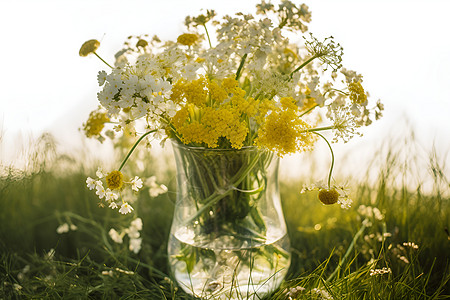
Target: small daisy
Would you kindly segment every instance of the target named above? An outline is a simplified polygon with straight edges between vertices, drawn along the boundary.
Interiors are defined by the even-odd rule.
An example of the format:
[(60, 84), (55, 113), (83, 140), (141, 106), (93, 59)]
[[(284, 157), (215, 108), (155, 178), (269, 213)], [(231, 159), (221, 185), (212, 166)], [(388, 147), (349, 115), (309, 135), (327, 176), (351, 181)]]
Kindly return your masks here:
[(351, 205), (352, 201), (349, 197), (347, 192), (347, 188), (345, 186), (331, 185), (330, 186), (326, 185), (322, 182), (308, 186), (304, 186), (300, 193), (304, 193), (310, 191), (319, 191), (318, 195), (318, 199), (325, 205), (329, 205), (337, 203), (340, 204), (343, 209), (348, 209)]
[(92, 179), (94, 178), (88, 177), (86, 181), (87, 187), (91, 190), (93, 190), (96, 186), (97, 185), (96, 180)]
[(115, 193), (108, 188), (106, 191), (105, 195), (105, 199), (106, 201), (110, 201), (114, 202), (113, 201), (118, 199), (119, 195), (116, 193)]
[(126, 202), (122, 204), (120, 209), (119, 210), (120, 213), (123, 214), (127, 214), (131, 212), (133, 209), (134, 211), (133, 207)]
[(132, 186), (132, 189), (135, 191), (139, 191), (140, 188), (142, 188), (143, 184), (142, 178), (141, 180), (138, 176), (135, 176), (134, 180), (133, 178), (131, 182)]
[(106, 191), (102, 185), (101, 184), (97, 184), (99, 185), (96, 185), (96, 193), (99, 198), (100, 199), (104, 198), (106, 195)]
[(96, 172), (96, 176), (100, 179), (104, 177), (105, 176), (101, 167), (98, 167), (97, 171)]

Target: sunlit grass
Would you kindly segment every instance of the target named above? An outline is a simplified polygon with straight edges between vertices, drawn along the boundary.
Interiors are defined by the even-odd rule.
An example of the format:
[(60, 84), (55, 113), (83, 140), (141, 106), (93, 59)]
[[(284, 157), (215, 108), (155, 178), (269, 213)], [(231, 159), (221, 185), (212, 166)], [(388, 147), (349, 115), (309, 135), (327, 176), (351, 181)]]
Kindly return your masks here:
[[(154, 158), (147, 156), (141, 176), (148, 177), (157, 173), (159, 181), (169, 186), (169, 193), (152, 198), (145, 192), (135, 208), (144, 222), (142, 250), (137, 254), (129, 252), (127, 244), (115, 244), (107, 234), (110, 229), (128, 225), (131, 216), (122, 216), (111, 210), (98, 207), (96, 196), (84, 186), (86, 177), (95, 173), (96, 166), (83, 164), (78, 160), (57, 152), (48, 136), (31, 151), (26, 169), (20, 170), (2, 165), (0, 188), (0, 298), (10, 299), (33, 298), (56, 299), (136, 299), (191, 299), (169, 279), (166, 249), (175, 197), (173, 168), (159, 172)], [(430, 152), (427, 163), (428, 169), (418, 171), (410, 166), (418, 162), (402, 155), (402, 148), (391, 147), (388, 151), (376, 153), (376, 159), (382, 161), (374, 178), (350, 179), (354, 202), (351, 209), (343, 210), (337, 206), (323, 206), (313, 193), (299, 194), (303, 183), (310, 182), (308, 178), (281, 182), (281, 189), (284, 209), (292, 246), (293, 259), (286, 282), (267, 299), (323, 299), (328, 296), (334, 299), (444, 299), (450, 297), (448, 282), (450, 278), (449, 257), (450, 250), (449, 227), (449, 184), (436, 153)], [(431, 192), (425, 192), (420, 181), (414, 189), (408, 184), (410, 175), (415, 178), (427, 173), (432, 184)], [(360, 205), (375, 207), (385, 216), (381, 219), (371, 218), (365, 224)], [(63, 223), (76, 225), (77, 229), (61, 234), (56, 233), (56, 228)]]

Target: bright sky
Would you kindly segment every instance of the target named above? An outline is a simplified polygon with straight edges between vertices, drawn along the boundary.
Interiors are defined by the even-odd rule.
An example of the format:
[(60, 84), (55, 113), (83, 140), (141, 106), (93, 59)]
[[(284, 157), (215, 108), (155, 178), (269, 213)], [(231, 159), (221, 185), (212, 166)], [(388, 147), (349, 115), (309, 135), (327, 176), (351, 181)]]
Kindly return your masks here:
[[(44, 130), (53, 132), (61, 142), (70, 144), (80, 140), (77, 131), (92, 109), (97, 106), (96, 93), (98, 89), (95, 74), (105, 66), (95, 57), (82, 58), (78, 56), (79, 47), (84, 41), (94, 38), (100, 40), (102, 44), (98, 52), (106, 59), (112, 62), (114, 53), (118, 50), (127, 36), (133, 34), (157, 34), (163, 39), (175, 39), (183, 30), (184, 17), (189, 14), (194, 15), (202, 8), (213, 8), (220, 14), (241, 12), (254, 12), (254, 6), (258, 1), (229, 0), (225, 1), (191, 0), (170, 0), (164, 1), (142, 0), (121, 1), (109, 0), (61, 0), (2, 0), (0, 4), (0, 22), (2, 45), (0, 52), (2, 67), (0, 74), (0, 127), (3, 137), (3, 144), (0, 148), (0, 157), (7, 155), (17, 142), (18, 137), (37, 136)], [(434, 142), (444, 151), (450, 149), (450, 125), (448, 121), (450, 110), (450, 42), (448, 38), (450, 1), (355, 1), (316, 0), (306, 2), (312, 12), (310, 31), (319, 37), (333, 36), (344, 47), (344, 64), (347, 68), (356, 70), (364, 75), (364, 85), (371, 93), (374, 100), (381, 98), (385, 105), (385, 118), (363, 131), (365, 135), (359, 143), (375, 142), (380, 143), (381, 138), (394, 131), (405, 122), (401, 120), (406, 116), (417, 135), (428, 145)]]

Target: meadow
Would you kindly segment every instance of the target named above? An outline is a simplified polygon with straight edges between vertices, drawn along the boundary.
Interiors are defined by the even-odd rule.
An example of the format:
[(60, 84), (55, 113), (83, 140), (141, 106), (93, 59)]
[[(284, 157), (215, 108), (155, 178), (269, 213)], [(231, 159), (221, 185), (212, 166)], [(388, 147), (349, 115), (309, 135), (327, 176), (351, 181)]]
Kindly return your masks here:
[[(111, 228), (128, 227), (131, 216), (123, 216), (109, 209), (99, 207), (96, 195), (86, 187), (86, 177), (94, 175), (97, 165), (88, 159), (81, 160), (77, 157), (58, 152), (50, 135), (44, 135), (29, 152), (26, 167), (20, 169), (1, 163), (0, 175), (0, 299), (194, 299), (176, 286), (175, 282), (171, 280), (167, 263), (167, 243), (176, 194), (175, 187), (175, 170), (171, 167), (160, 170), (161, 159), (149, 154), (143, 156), (143, 169), (133, 165), (143, 178), (157, 175), (158, 181), (167, 185), (169, 191), (153, 198), (144, 189), (135, 205), (136, 212), (143, 222), (141, 250), (137, 253), (129, 250), (126, 238), (122, 244), (115, 243), (108, 234)], [(300, 194), (300, 190), (307, 178), (284, 180), (280, 183), (282, 200), (292, 248), (292, 261), (287, 278), (280, 288), (264, 299), (449, 299), (450, 259), (449, 181), (439, 156), (431, 151), (425, 159), (426, 169), (414, 167), (415, 158), (404, 156), (405, 143), (397, 147), (392, 146), (388, 151), (375, 152), (374, 165), (367, 168), (373, 172), (362, 178), (343, 178), (350, 183), (354, 203), (348, 211), (336, 206), (324, 206), (318, 201), (315, 193)], [(117, 148), (117, 157), (124, 154)], [(431, 188), (425, 191), (425, 181)]]

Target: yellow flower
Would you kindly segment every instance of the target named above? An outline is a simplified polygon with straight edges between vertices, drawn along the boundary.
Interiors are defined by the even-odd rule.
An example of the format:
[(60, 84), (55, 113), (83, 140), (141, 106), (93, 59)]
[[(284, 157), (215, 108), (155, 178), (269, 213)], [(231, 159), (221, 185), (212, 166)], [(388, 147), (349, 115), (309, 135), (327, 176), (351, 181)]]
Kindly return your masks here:
[(299, 109), (295, 104), (295, 100), (291, 97), (287, 97), (280, 100), (282, 107), (273, 108), (272, 112), (264, 119), (258, 131), (258, 136), (255, 141), (255, 144), (260, 147), (264, 147), (272, 151), (276, 152), (281, 156), (286, 154), (309, 150), (312, 146), (316, 138), (312, 134), (307, 132), (310, 127), (311, 126), (299, 117)]
[(100, 135), (101, 131), (103, 130), (104, 126), (105, 123), (110, 121), (110, 119), (108, 118), (106, 113), (98, 111), (92, 111), (90, 114), (88, 119), (84, 125), (83, 123), (83, 129), (85, 133), (85, 135), (89, 138), (91, 137)]
[(200, 38), (195, 34), (191, 34), (185, 33), (187, 34), (183, 34), (179, 36), (178, 35), (177, 42), (183, 45), (190, 46), (194, 45), (198, 40)]
[(204, 106), (208, 92), (206, 88), (207, 82), (205, 77), (201, 77), (198, 79), (187, 82), (183, 80), (180, 80), (173, 86), (172, 91), (171, 100), (177, 103), (182, 103), (185, 99), (186, 103), (191, 103), (200, 106)]
[(92, 53), (96, 53), (95, 52), (98, 48), (100, 46), (100, 42), (99, 41), (95, 39), (91, 39), (91, 40), (86, 41), (81, 47), (79, 51), (79, 55), (83, 57), (85, 57)]
[(114, 170), (116, 171), (113, 171), (106, 176), (106, 181), (108, 189), (109, 188), (112, 190), (118, 190), (122, 188), (123, 184), (123, 175), (120, 171)]
[(318, 197), (321, 202), (326, 205), (330, 205), (336, 203), (339, 199), (340, 195), (338, 191), (336, 189), (332, 188), (333, 189), (323, 189), (319, 190)]
[(366, 95), (363, 87), (362, 86), (360, 81), (353, 81), (348, 84), (348, 87), (350, 94), (349, 96), (351, 101), (356, 104), (364, 104), (367, 100), (367, 95)]
[(215, 81), (209, 81), (208, 85), (208, 89), (210, 94), (211, 99), (212, 99), (215, 101), (220, 103), (224, 101), (228, 96), (228, 94), (226, 90)]

